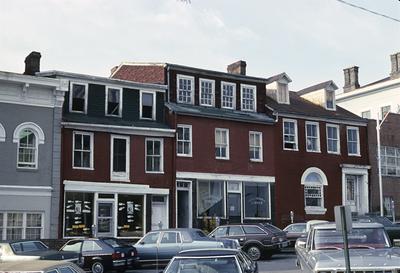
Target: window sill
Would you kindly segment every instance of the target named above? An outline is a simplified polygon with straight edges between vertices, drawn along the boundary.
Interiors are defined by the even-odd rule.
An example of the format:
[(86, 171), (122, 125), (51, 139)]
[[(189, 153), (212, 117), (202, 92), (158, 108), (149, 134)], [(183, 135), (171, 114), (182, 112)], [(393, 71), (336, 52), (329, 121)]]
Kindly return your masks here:
[(146, 174), (164, 174), (164, 171), (145, 171)]
[(214, 105), (204, 104), (200, 104), (200, 106), (209, 107), (216, 107)]
[(78, 167), (72, 167), (72, 169), (77, 170), (83, 170), (94, 171), (94, 168), (90, 168)]
[(129, 183), (130, 181), (130, 179), (128, 178), (115, 177), (111, 177), (110, 180), (112, 182), (125, 182)]
[(263, 163), (263, 160), (261, 159), (250, 159), (250, 162), (253, 163)]
[(321, 151), (319, 150), (314, 150), (316, 151), (312, 150), (305, 150), (309, 153), (321, 153)]
[(155, 118), (152, 118), (140, 117), (140, 120), (155, 121)]
[(191, 158), (192, 156), (192, 154), (177, 154), (178, 157), (182, 157)]
[(68, 112), (73, 113), (78, 113), (83, 114), (87, 114), (87, 112), (85, 111), (81, 111), (71, 110)]
[(228, 158), (218, 157), (214, 158), (218, 160), (223, 160), (227, 161), (230, 159)]
[(15, 168), (18, 170), (16, 171), (27, 172), (37, 172), (40, 170), (36, 167), (37, 168), (20, 167)]
[(257, 112), (255, 109), (251, 110), (252, 109), (241, 109), (241, 111), (248, 112), (255, 112), (253, 113)]
[(357, 157), (361, 157), (361, 154), (348, 154), (348, 156)]
[(305, 207), (305, 210), (306, 214), (311, 215), (324, 215), (326, 213), (327, 209), (322, 207)]
[(122, 118), (122, 115), (117, 115), (105, 114), (106, 117), (111, 117), (118, 118)]
[(300, 151), (297, 149), (295, 149), (283, 148), (283, 150), (288, 151)]
[(333, 155), (341, 155), (341, 153), (339, 152), (329, 152), (329, 151), (326, 153)]

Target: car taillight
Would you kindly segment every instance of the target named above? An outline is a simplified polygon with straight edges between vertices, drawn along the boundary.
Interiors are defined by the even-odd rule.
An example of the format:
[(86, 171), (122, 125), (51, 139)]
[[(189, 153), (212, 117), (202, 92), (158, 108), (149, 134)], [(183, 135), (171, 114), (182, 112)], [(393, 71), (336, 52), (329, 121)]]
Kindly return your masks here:
[(131, 255), (132, 257), (135, 256), (135, 252), (133, 251), (131, 251)]
[(115, 252), (112, 254), (112, 258), (113, 260), (122, 258), (122, 256), (120, 252)]

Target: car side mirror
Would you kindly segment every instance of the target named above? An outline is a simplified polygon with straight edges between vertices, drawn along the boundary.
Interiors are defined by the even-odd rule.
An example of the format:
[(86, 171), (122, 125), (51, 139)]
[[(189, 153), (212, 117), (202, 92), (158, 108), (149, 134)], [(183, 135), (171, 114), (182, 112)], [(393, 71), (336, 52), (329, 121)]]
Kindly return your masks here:
[(296, 247), (304, 249), (306, 248), (306, 241), (301, 238), (297, 240), (296, 243)]
[[(400, 247), (400, 240), (398, 239), (394, 239), (393, 242), (393, 246), (396, 247)], [(1, 256), (1, 251), (0, 254)]]

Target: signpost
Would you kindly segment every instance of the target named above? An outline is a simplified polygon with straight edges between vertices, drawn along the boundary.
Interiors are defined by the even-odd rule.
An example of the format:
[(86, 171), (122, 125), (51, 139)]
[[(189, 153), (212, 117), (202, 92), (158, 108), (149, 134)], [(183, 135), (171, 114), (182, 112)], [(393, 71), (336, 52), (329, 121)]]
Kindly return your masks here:
[(350, 233), (352, 229), (352, 225), (351, 210), (349, 206), (335, 206), (334, 210), (335, 216), (336, 229), (337, 231), (342, 233), (344, 245), (344, 255), (345, 259), (346, 273), (351, 273), (350, 265), (350, 261), (348, 245), (348, 233)]

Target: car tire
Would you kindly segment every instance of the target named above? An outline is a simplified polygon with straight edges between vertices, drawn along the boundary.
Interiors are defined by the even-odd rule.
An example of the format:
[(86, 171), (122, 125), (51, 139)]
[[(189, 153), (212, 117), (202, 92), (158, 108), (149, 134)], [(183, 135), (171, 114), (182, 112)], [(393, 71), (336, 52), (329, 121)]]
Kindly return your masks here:
[(92, 273), (104, 273), (104, 266), (101, 262), (97, 261), (93, 263), (91, 267), (91, 269)]
[(262, 255), (259, 247), (255, 245), (252, 245), (246, 248), (246, 252), (250, 258), (254, 261), (256, 261), (260, 259)]

